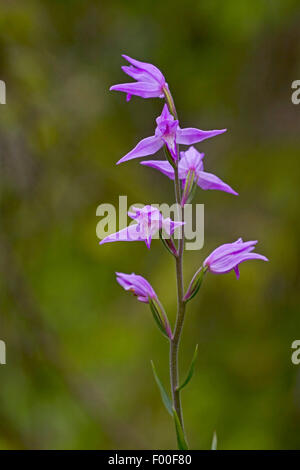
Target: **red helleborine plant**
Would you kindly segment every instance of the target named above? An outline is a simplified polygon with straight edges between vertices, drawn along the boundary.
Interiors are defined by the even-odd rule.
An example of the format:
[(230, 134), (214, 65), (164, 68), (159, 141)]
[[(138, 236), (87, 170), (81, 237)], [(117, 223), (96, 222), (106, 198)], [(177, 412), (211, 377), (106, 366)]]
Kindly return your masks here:
[[(178, 350), (184, 322), (187, 302), (197, 295), (206, 273), (223, 274), (233, 270), (239, 279), (239, 266), (242, 262), (254, 259), (267, 260), (265, 256), (253, 252), (257, 241), (244, 242), (240, 237), (236, 242), (224, 244), (215, 249), (199, 266), (186, 291), (184, 289), (183, 274), (184, 230), (181, 229), (181, 235), (176, 244), (173, 237), (174, 231), (184, 225), (184, 204), (191, 200), (198, 186), (203, 190), (218, 190), (235, 195), (239, 194), (214, 174), (205, 172), (203, 162), (204, 154), (197, 151), (192, 145), (225, 132), (227, 129), (206, 131), (195, 128), (180, 128), (174, 101), (169, 88), (161, 71), (153, 65), (136, 60), (124, 55), (123, 57), (132, 65), (122, 67), (123, 71), (136, 81), (128, 83), (115, 85), (109, 89), (126, 93), (128, 102), (133, 94), (145, 98), (163, 98), (165, 102), (161, 114), (156, 120), (156, 127), (154, 135), (141, 140), (136, 147), (119, 160), (118, 164), (133, 159), (153, 155), (164, 147), (166, 159), (142, 161), (141, 164), (158, 170), (174, 182), (176, 202), (179, 208), (179, 221), (173, 221), (169, 218), (164, 219), (160, 211), (153, 206), (147, 205), (142, 209), (135, 208), (128, 214), (136, 223), (102, 240), (100, 244), (118, 241), (144, 241), (149, 249), (152, 238), (159, 230), (162, 242), (175, 260), (177, 283), (177, 314), (173, 329), (167, 315), (156, 293), (150, 284), (144, 277), (134, 274), (116, 273), (118, 282), (124, 289), (133, 293), (139, 301), (149, 305), (155, 321), (161, 332), (169, 342), (170, 388), (171, 396), (166, 391), (158, 376), (153, 363), (152, 364), (155, 379), (159, 387), (164, 405), (174, 420), (178, 449), (188, 449), (180, 396), (182, 390), (189, 382), (193, 374), (197, 353), (197, 345), (190, 367), (184, 381), (180, 383), (178, 367)], [(179, 151), (179, 145), (192, 146), (184, 151)], [(212, 448), (216, 448), (216, 437), (214, 437)], [(162, 236), (163, 229), (168, 238)]]

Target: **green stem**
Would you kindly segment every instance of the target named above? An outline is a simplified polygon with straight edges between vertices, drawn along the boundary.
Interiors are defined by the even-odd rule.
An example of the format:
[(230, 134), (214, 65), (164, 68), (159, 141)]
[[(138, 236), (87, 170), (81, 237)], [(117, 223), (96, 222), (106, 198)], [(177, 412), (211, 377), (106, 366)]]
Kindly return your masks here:
[[(182, 227), (180, 238), (178, 242), (178, 254), (176, 258), (177, 297), (177, 313), (174, 331), (171, 339), (170, 340), (170, 353), (169, 357), (170, 371), (170, 379), (172, 398), (174, 408), (177, 414), (184, 433), (184, 425), (179, 387), (179, 376), (178, 359), (179, 347), (185, 316), (184, 288), (183, 283), (183, 262), (184, 240), (184, 231)], [(176, 164), (174, 171), (175, 175), (174, 182), (175, 195), (177, 206), (179, 210), (179, 220), (184, 221), (184, 210), (181, 206), (181, 192), (180, 181), (178, 173), (178, 165)], [(167, 103), (170, 111), (177, 120), (177, 114), (172, 95), (168, 87), (164, 90)], [(177, 147), (177, 155), (179, 153)]]
[[(184, 322), (185, 312), (185, 303), (183, 299), (184, 295), (183, 278), (183, 258), (184, 240), (183, 229), (182, 231), (182, 235), (178, 243), (178, 255), (176, 259), (177, 296), (177, 316), (173, 336), (170, 342), (170, 376), (173, 404), (176, 411), (183, 430), (184, 430), (184, 426), (181, 402), (180, 395), (180, 391), (178, 390), (179, 382), (178, 359), (179, 346)], [(178, 171), (176, 168), (175, 173), (175, 187), (176, 201), (179, 207), (181, 198), (180, 189), (180, 183), (178, 175)], [(180, 208), (180, 220), (183, 220), (184, 215), (183, 212), (183, 208)]]

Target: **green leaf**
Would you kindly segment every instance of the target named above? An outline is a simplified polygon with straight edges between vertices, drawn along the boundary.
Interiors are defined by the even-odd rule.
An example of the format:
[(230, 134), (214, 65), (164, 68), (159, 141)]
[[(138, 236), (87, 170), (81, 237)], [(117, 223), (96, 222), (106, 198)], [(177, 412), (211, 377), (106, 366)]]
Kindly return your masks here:
[(192, 377), (194, 372), (196, 359), (197, 359), (198, 349), (198, 345), (197, 343), (195, 350), (190, 366), (188, 373), (184, 382), (178, 388), (178, 390), (181, 390), (188, 384)]
[(162, 242), (164, 246), (168, 251), (168, 252), (174, 256), (175, 256), (175, 254), (171, 249), (168, 243), (164, 237), (163, 236), (162, 230), (159, 230), (159, 235)]
[(156, 309), (154, 304), (150, 298), (149, 303), (149, 305), (154, 319), (158, 327), (165, 337), (166, 336), (169, 340), (169, 338), (162, 323), (160, 316)]
[(185, 302), (187, 302), (191, 300), (198, 292), (202, 284), (204, 277), (205, 273), (206, 275), (207, 268), (201, 266), (196, 272), (193, 277), (191, 281), (187, 291), (184, 297)]
[(216, 431), (214, 431), (213, 436), (211, 448), (211, 450), (217, 450), (217, 436)]
[(177, 414), (176, 410), (173, 407), (173, 415), (175, 424), (176, 432), (178, 447), (179, 450), (188, 450), (188, 445), (185, 438), (184, 433)]
[(199, 290), (201, 286), (201, 282), (202, 281), (198, 280), (193, 287), (193, 290), (191, 294), (186, 300), (186, 302), (190, 301), (191, 299), (195, 297)]
[(162, 400), (168, 412), (171, 416), (173, 415), (172, 404), (170, 399), (167, 393), (158, 376), (153, 361), (151, 361), (152, 368), (155, 380), (159, 388), (161, 395)]

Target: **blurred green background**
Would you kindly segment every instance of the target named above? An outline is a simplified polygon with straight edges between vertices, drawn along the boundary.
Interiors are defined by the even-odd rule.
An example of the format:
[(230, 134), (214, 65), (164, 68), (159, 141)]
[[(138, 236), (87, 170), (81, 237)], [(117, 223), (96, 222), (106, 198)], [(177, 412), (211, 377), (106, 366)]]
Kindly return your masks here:
[(212, 248), (240, 237), (260, 240), (257, 251), (269, 257), (270, 263), (253, 262), (243, 265), (239, 282), (232, 273), (224, 276), (207, 276), (199, 296), (189, 304), (182, 344), (180, 367), (183, 375), (198, 342), (199, 356), (193, 380), (183, 393), (184, 414), (191, 448), (209, 449), (214, 429), (218, 433), (219, 449), (277, 449), (300, 448), (300, 367), (291, 363), (291, 343), (300, 336), (299, 285), (300, 272), (299, 223), (300, 170), (299, 107), (291, 103), (291, 82), (300, 78), (300, 6), (298, 0), (167, 1), (162, 2), (74, 0), (14, 1), (2, 0), (0, 10), (0, 77), (7, 85), (7, 104), (0, 107), (0, 338), (7, 343), (7, 364), (0, 366), (0, 448), (108, 449), (175, 448), (173, 424), (164, 409), (150, 367), (152, 358), (163, 380), (168, 383), (168, 343), (159, 335), (148, 308), (122, 290), (115, 280), (114, 271), (139, 273), (149, 279), (161, 298), (173, 322), (176, 309), (174, 262), (157, 240), (149, 252), (143, 243), (98, 245), (96, 207), (103, 202), (118, 204), (118, 195), (128, 195), (128, 204), (173, 202), (172, 183), (162, 175), (133, 161), (117, 167), (114, 163), (144, 137), (151, 135), (163, 104), (160, 99), (146, 100), (135, 97), (127, 105), (124, 94), (107, 91), (112, 84), (124, 82), (122, 53), (156, 64), (164, 73), (175, 98), (182, 125), (210, 129), (228, 127), (227, 133), (196, 146), (206, 153), (206, 170), (214, 172), (241, 193), (239, 199), (217, 191), (197, 192), (196, 202), (205, 204), (205, 246), (200, 252), (190, 251), (184, 256), (186, 282)]

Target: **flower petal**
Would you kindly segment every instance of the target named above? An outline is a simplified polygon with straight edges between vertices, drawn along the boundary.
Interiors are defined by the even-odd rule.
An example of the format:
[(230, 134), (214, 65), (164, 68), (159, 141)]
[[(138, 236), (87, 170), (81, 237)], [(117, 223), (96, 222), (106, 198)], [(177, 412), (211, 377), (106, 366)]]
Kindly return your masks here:
[(228, 129), (216, 130), (205, 131), (195, 128), (188, 128), (182, 129), (178, 128), (177, 131), (176, 136), (176, 140), (178, 144), (189, 145), (191, 145), (202, 141), (208, 138), (210, 138), (223, 133)]
[(130, 274), (120, 273), (122, 272), (116, 272), (116, 279), (119, 284), (127, 291), (131, 291), (137, 296), (138, 300), (145, 303), (149, 303), (149, 297), (153, 299), (157, 298), (155, 291), (147, 280), (141, 276), (134, 273)]
[(257, 253), (242, 253), (239, 255), (233, 256), (222, 259), (219, 261), (213, 264), (212, 271), (213, 272), (218, 274), (222, 274), (230, 272), (231, 270), (236, 268), (241, 263), (249, 260), (258, 259), (265, 261), (269, 260), (264, 256)]
[(161, 161), (157, 160), (150, 160), (148, 161), (144, 161), (140, 162), (141, 165), (148, 166), (158, 170), (167, 176), (171, 179), (174, 179), (174, 170), (170, 163), (169, 162), (165, 160)]
[(248, 253), (254, 249), (257, 242), (256, 240), (253, 241), (243, 242), (240, 237), (238, 240), (232, 243), (227, 243), (220, 246), (215, 249), (205, 260), (203, 264), (206, 265), (206, 264), (210, 265), (215, 263), (227, 256), (236, 255), (242, 253)]
[(119, 91), (124, 92), (130, 95), (136, 95), (144, 98), (161, 97), (162, 95), (161, 88), (159, 84), (155, 82), (143, 82), (139, 81), (137, 82), (133, 82), (121, 84), (114, 85), (110, 87), (110, 91)]
[(121, 230), (106, 237), (102, 240), (101, 240), (99, 244), (101, 245), (105, 243), (120, 241), (144, 241), (144, 238), (141, 236), (139, 224), (133, 224)]
[(152, 64), (139, 61), (128, 56), (124, 54), (123, 53), (122, 57), (134, 66), (149, 73), (156, 80), (163, 84), (165, 82), (165, 78), (161, 72), (157, 67)]
[(181, 179), (186, 177), (188, 173), (189, 170), (194, 170), (197, 175), (200, 171), (203, 171), (203, 159), (205, 154), (203, 153), (198, 152), (192, 145), (188, 150), (184, 152), (180, 152), (180, 156), (181, 158), (178, 166), (179, 176)]
[(135, 68), (137, 67), (131, 66), (121, 66), (122, 70), (128, 75), (134, 79), (138, 81), (145, 82), (153, 82), (153, 77), (147, 73), (140, 69)]
[(146, 245), (149, 250), (151, 246), (152, 237), (150, 231), (147, 235), (146, 239), (145, 240)]
[(204, 190), (218, 190), (222, 191), (236, 195), (238, 195), (238, 193), (232, 189), (229, 185), (225, 183), (219, 178), (215, 175), (207, 172), (202, 171), (197, 174), (198, 179), (197, 184)]
[(177, 149), (175, 137), (171, 135), (169, 136), (162, 135), (162, 139), (166, 146), (174, 161), (177, 161), (178, 159)]
[(234, 269), (234, 271), (236, 275), (236, 276), (238, 280), (240, 276), (239, 267), (239, 266), (235, 266)]
[(117, 164), (136, 158), (139, 158), (144, 156), (151, 155), (155, 153), (163, 146), (163, 142), (161, 138), (156, 136), (150, 136), (140, 141), (133, 150), (132, 150), (118, 161)]
[(182, 226), (186, 223), (185, 222), (179, 221), (174, 221), (169, 218), (165, 218), (162, 222), (162, 226), (168, 236), (172, 235), (177, 228)]

